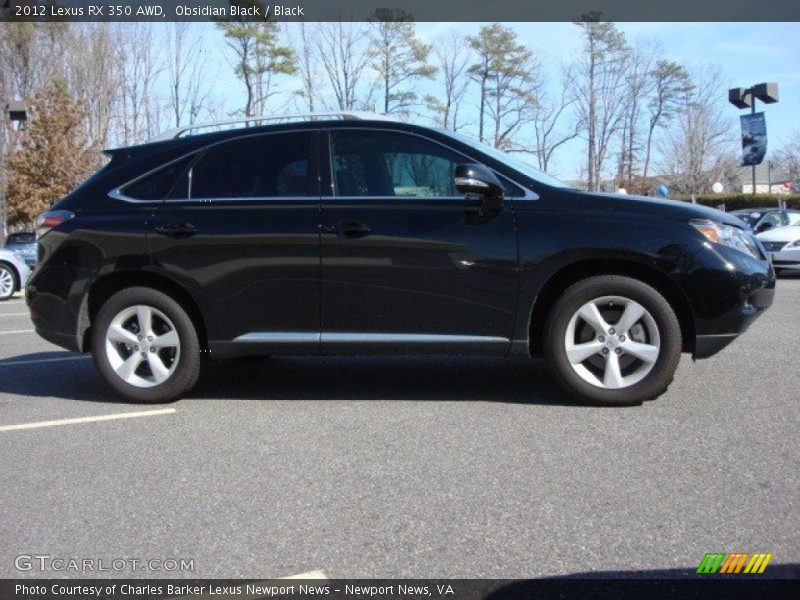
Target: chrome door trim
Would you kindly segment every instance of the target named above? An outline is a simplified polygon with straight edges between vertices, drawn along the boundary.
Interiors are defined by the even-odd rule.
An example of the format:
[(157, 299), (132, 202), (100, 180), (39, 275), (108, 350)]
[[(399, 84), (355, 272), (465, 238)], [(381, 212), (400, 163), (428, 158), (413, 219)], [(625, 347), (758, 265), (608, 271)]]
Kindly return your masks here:
[(488, 343), (493, 344), (509, 344), (510, 338), (490, 336), (436, 334), (369, 333), (335, 333), (325, 332), (321, 333), (303, 332), (252, 332), (235, 337), (234, 342), (265, 343), (313, 343), (317, 342), (330, 343), (374, 343), (378, 344), (391, 343), (460, 344)]

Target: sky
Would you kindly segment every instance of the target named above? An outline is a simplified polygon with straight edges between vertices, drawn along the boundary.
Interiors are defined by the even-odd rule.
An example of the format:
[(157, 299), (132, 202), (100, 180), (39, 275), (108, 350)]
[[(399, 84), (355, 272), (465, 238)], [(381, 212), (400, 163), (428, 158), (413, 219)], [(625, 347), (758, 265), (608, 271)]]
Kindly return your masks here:
[[(727, 103), (727, 88), (746, 87), (763, 82), (778, 82), (780, 99), (778, 104), (764, 105), (759, 103), (758, 110), (765, 110), (769, 137), (768, 155), (792, 136), (800, 136), (800, 23), (650, 23), (617, 23), (630, 43), (643, 40), (658, 44), (665, 58), (681, 63), (691, 71), (701, 73), (714, 67), (719, 69), (723, 87), (720, 91), (720, 105), (730, 116), (732, 130), (739, 131), (738, 115), (746, 113)], [(578, 55), (582, 42), (575, 25), (568, 23), (507, 23), (519, 34), (520, 40), (536, 52), (553, 89), (557, 86), (559, 65)], [(224, 40), (211, 24), (194, 24), (208, 49), (209, 71), (218, 75), (213, 90), (230, 106), (242, 106), (244, 96), (242, 84), (236, 80), (224, 57)], [(550, 173), (565, 179), (575, 179), (584, 161), (586, 143), (576, 139), (563, 147), (556, 156)], [(483, 23), (417, 23), (419, 37), (428, 44), (452, 30), (468, 35), (476, 33)], [(436, 90), (435, 84), (426, 83), (418, 86), (418, 91), (424, 93)]]

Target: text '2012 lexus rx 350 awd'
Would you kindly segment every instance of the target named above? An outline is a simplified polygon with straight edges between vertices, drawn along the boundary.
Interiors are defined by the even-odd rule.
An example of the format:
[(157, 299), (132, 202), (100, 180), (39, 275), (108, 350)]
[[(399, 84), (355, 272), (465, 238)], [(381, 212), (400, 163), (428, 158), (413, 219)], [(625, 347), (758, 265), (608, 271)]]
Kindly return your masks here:
[(682, 202), (578, 191), (508, 155), (448, 131), (348, 113), (271, 122), (263, 119), (202, 134), (197, 127), (179, 130), (140, 146), (108, 151), (111, 162), (38, 218), (39, 260), (26, 291), (35, 328), (43, 338), (76, 352), (91, 352), (101, 377), (122, 397), (139, 402), (162, 402), (180, 397), (196, 383), (203, 358), (282, 354), (465, 354), (495, 356), (545, 356), (556, 379), (574, 396), (605, 405), (635, 404), (659, 396), (670, 384), (682, 352), (701, 359), (718, 352), (743, 332), (772, 302), (776, 277), (764, 250), (739, 219), (714, 210)]

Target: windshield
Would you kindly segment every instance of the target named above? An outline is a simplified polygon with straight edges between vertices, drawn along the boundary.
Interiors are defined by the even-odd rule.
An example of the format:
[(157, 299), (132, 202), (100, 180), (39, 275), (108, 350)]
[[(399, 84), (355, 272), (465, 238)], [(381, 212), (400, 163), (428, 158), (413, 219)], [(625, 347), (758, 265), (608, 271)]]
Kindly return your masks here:
[(760, 220), (764, 213), (757, 211), (746, 211), (734, 211), (732, 214), (752, 227)]
[(439, 128), (436, 130), (442, 133), (469, 145), (477, 149), (495, 159), (506, 164), (517, 171), (530, 178), (536, 181), (552, 187), (570, 188), (569, 185), (529, 165), (513, 155), (495, 148), (463, 134), (445, 129)]

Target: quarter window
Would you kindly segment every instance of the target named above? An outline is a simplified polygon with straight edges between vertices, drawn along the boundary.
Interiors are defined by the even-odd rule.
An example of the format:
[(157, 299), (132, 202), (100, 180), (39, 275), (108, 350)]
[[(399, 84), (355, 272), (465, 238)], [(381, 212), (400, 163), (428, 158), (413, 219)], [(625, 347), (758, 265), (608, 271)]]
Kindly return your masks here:
[(188, 197), (188, 167), (196, 157), (196, 153), (174, 161), (143, 177), (123, 187), (121, 191), (127, 197), (140, 200), (162, 200), (167, 198), (179, 199)]
[(292, 197), (311, 195), (310, 161), (311, 133), (271, 134), (241, 138), (209, 147), (192, 169), (191, 180), (191, 198), (196, 199), (231, 198)]

